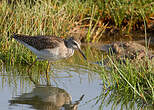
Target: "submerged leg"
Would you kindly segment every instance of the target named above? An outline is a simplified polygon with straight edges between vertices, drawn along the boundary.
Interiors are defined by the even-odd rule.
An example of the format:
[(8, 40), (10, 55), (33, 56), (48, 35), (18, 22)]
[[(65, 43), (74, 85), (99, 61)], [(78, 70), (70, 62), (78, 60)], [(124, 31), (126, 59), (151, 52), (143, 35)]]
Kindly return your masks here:
[(31, 74), (28, 72), (29, 79), (32, 81), (35, 86), (37, 85), (41, 85), (37, 82), (39, 81), (36, 82), (32, 77), (32, 74)]
[(35, 61), (29, 66), (27, 71), (29, 72), (30, 68), (36, 63), (37, 59), (35, 59)]
[(48, 74), (48, 73), (50, 69), (50, 62), (48, 61), (46, 72), (47, 85), (50, 85), (50, 78)]
[(35, 61), (29, 66), (27, 71), (28, 73), (29, 78), (35, 85), (39, 85), (38, 82), (34, 81), (33, 77), (32, 79), (32, 74), (30, 74), (30, 71), (29, 71), (32, 66), (36, 63), (37, 59), (35, 59)]

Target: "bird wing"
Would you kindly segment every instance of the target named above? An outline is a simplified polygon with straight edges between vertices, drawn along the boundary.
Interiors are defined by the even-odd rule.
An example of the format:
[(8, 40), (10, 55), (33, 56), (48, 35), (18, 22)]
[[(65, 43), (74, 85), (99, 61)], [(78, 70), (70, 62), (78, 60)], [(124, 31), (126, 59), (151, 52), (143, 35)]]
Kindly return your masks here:
[(18, 35), (13, 35), (13, 39), (14, 37), (17, 41), (26, 43), (27, 44), (39, 50), (45, 49), (49, 49), (58, 47), (61, 42), (63, 42), (63, 39), (59, 37), (53, 36), (34, 36), (20, 35), (16, 34)]

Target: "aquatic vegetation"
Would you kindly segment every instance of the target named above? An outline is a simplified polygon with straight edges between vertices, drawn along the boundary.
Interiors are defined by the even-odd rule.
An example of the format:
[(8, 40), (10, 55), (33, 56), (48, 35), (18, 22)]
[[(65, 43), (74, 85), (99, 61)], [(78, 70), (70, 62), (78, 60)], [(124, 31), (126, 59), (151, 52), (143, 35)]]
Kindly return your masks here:
[(118, 104), (121, 104), (121, 108), (128, 107), (134, 107), (134, 104), (136, 104), (138, 109), (145, 108), (147, 108), (147, 106), (153, 106), (154, 94), (153, 88), (154, 86), (154, 78), (153, 80), (154, 75), (154, 71), (153, 66), (154, 68), (154, 63), (152, 64), (151, 60), (147, 59), (146, 59), (142, 62), (143, 61), (139, 60), (133, 63), (133, 62), (127, 59), (125, 60), (126, 62), (124, 63), (120, 62), (109, 57), (110, 63), (110, 70), (102, 69), (102, 73), (100, 73), (101, 77), (102, 77), (103, 87), (102, 95), (100, 96), (98, 100), (101, 101), (102, 101), (102, 105), (100, 107), (104, 105), (105, 104), (113, 103), (113, 108), (116, 108)]
[[(148, 25), (149, 21), (149, 17), (153, 16), (153, 4), (152, 0), (145, 0), (141, 2), (124, 0), (121, 1), (113, 0), (114, 1), (106, 0), (103, 2), (99, 0), (95, 1), (96, 0), (88, 0), (84, 1), (76, 0), (67, 0), (63, 1), (55, 0), (46, 0), (48, 1), (40, 0), (30, 0), (26, 2), (18, 0), (5, 0), (0, 2), (0, 11), (1, 15), (0, 16), (0, 37), (1, 35), (0, 42), (0, 57), (1, 61), (11, 63), (17, 63), (21, 62), (25, 64), (33, 59), (31, 53), (21, 46), (19, 46), (12, 40), (9, 37), (14, 33), (30, 35), (54, 35), (64, 37), (72, 35), (75, 36), (80, 36), (82, 41), (95, 42), (102, 38), (102, 34), (108, 32), (114, 32), (114, 30), (119, 30), (123, 31), (125, 30), (129, 32), (133, 29), (133, 30), (140, 29), (142, 26), (144, 31), (144, 25)], [(18, 59), (16, 62), (16, 57)], [(26, 51), (26, 54), (23, 53)]]
[[(12, 0), (14, 2), (6, 2), (11, 0), (1, 0), (0, 5), (0, 64), (4, 63), (8, 65), (13, 65), (17, 64), (22, 65), (27, 65), (31, 63), (35, 60), (35, 56), (27, 49), (23, 46), (9, 38), (14, 33), (30, 35), (54, 35), (62, 37), (66, 37), (71, 35), (80, 36), (82, 41), (89, 42), (97, 42), (101, 39), (103, 39), (102, 34), (107, 32), (111, 33), (120, 32), (128, 33), (132, 31), (141, 30), (145, 30), (146, 33), (148, 29), (151, 29), (150, 22), (151, 24), (150, 17), (153, 17), (154, 11), (154, 4), (152, 0), (104, 0), (102, 3), (102, 0), (37, 0), (32, 3), (27, 1), (26, 3), (21, 0)], [(102, 102), (103, 107), (103, 101), (106, 101), (106, 96), (110, 96), (107, 102), (113, 102), (115, 106), (120, 103), (123, 105), (130, 102), (137, 103), (138, 107), (142, 107), (145, 105), (153, 105), (154, 95), (153, 86), (154, 88), (154, 71), (150, 61), (148, 60), (146, 64), (142, 62), (134, 63), (134, 64), (127, 59), (124, 65), (111, 59), (110, 58), (111, 70), (103, 67), (94, 66), (93, 64), (87, 64), (85, 68), (88, 68), (96, 72), (100, 73), (102, 80), (104, 90), (99, 98)], [(93, 54), (98, 55), (93, 52), (86, 51), (87, 56)], [(80, 62), (75, 58), (68, 61), (69, 62)], [(38, 62), (37, 61), (36, 65), (46, 65), (46, 63)]]

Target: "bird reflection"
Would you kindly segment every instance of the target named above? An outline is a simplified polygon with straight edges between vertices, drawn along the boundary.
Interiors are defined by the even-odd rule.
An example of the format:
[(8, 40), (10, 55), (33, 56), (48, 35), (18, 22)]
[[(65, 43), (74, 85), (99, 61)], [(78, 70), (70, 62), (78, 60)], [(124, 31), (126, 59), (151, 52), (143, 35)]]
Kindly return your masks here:
[(25, 104), (33, 106), (31, 107), (37, 110), (77, 110), (78, 106), (78, 105), (82, 99), (84, 95), (81, 96), (81, 98), (73, 103), (72, 104), (72, 99), (70, 95), (63, 89), (56, 87), (54, 87), (50, 85), (41, 85), (37, 84), (37, 86), (35, 82), (32, 78), (29, 79), (36, 85), (30, 93), (24, 93), (21, 95), (17, 97), (12, 98), (14, 99), (9, 100), (10, 106), (12, 105), (21, 104)]
[(63, 105), (67, 104), (71, 104), (71, 96), (63, 89), (57, 87), (47, 86), (37, 86), (39, 87), (35, 87), (32, 91), (33, 92), (28, 93), (25, 93), (19, 96), (20, 97), (15, 97), (14, 99), (10, 100), (10, 104), (12, 105), (13, 104), (25, 104), (32, 105), (33, 108), (35, 108), (39, 110), (59, 110)]

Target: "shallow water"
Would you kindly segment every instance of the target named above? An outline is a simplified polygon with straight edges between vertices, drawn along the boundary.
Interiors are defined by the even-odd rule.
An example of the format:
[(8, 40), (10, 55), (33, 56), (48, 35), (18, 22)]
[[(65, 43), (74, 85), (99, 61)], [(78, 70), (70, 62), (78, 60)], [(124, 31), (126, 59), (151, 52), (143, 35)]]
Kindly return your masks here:
[[(97, 100), (100, 95), (102, 91), (102, 82), (98, 73), (91, 68), (87, 67), (85, 60), (83, 60), (82, 56), (77, 52), (76, 51), (74, 56), (68, 59), (62, 60), (58, 62), (52, 63), (54, 64), (50, 66), (50, 70), (48, 74), (50, 78), (50, 83), (47, 80), (45, 73), (46, 66), (42, 67), (43, 66), (36, 66), (38, 65), (33, 66), (30, 72), (32, 75), (31, 80), (29, 77), (27, 71), (27, 67), (22, 66), (18, 65), (19, 66), (13, 66), (1, 65), (0, 72), (0, 109), (3, 110), (47, 110), (52, 107), (48, 106), (44, 107), (42, 103), (43, 102), (37, 102), (37, 104), (33, 102), (33, 98), (32, 101), (28, 101), (28, 103), (21, 99), (20, 101), (16, 101), (16, 103), (10, 103), (17, 99), (17, 97), (23, 97), (21, 96), (25, 94), (23, 93), (28, 93), (30, 94), (35, 87), (36, 86), (33, 82), (33, 81), (38, 84), (42, 85), (46, 88), (49, 83), (51, 87), (55, 87), (59, 89), (62, 89), (69, 94), (72, 98), (72, 103), (80, 99), (81, 96), (84, 95), (83, 99), (80, 102), (78, 106), (78, 110), (98, 110), (100, 105), (100, 101), (96, 104)], [(93, 55), (91, 52), (92, 51), (84, 50), (89, 56), (88, 55), (90, 61), (94, 62), (99, 59), (97, 58), (90, 56)], [(104, 106), (104, 109), (107, 110), (112, 107), (111, 106), (112, 105)], [(99, 56), (99, 52), (95, 51), (93, 52)], [(41, 99), (44, 92), (41, 91)], [(95, 64), (94, 64), (94, 66), (99, 66)], [(49, 95), (48, 97), (52, 96)]]
[[(102, 82), (100, 78), (99, 73), (102, 71), (99, 71), (100, 66), (96, 64), (91, 65), (93, 68), (86, 66), (88, 65), (83, 59), (77, 51), (74, 56), (68, 59), (62, 60), (54, 63), (50, 66), (50, 70), (48, 73), (50, 81), (47, 82), (47, 79), (45, 74), (45, 70), (46, 66), (39, 66), (35, 65), (30, 71), (33, 79), (30, 79), (27, 72), (27, 67), (22, 66), (18, 65), (19, 66), (13, 66), (1, 65), (0, 72), (0, 109), (3, 110), (53, 110), (51, 106), (47, 106), (43, 103), (42, 102), (47, 99), (42, 98), (46, 92), (42, 90), (41, 90), (40, 94), (42, 99), (36, 103), (33, 103), (38, 100), (28, 99), (28, 102), (21, 100), (11, 104), (11, 101), (16, 99), (16, 97), (20, 97), (25, 94), (23, 93), (27, 93), (31, 94), (32, 90), (34, 89), (36, 85), (35, 86), (34, 82), (41, 85), (44, 85), (44, 87), (47, 87), (47, 84), (50, 84), (50, 87), (54, 87), (60, 89), (62, 89), (69, 94), (72, 98), (72, 102), (79, 100), (82, 95), (84, 95), (83, 99), (80, 102), (78, 106), (78, 110), (98, 110), (100, 105), (101, 105), (101, 101), (97, 102), (98, 99), (102, 92)], [(88, 56), (88, 60), (92, 61), (90, 62), (95, 62), (101, 60), (101, 52), (96, 50), (92, 50), (89, 46), (88, 48), (90, 49), (83, 49), (83, 50)], [(103, 110), (110, 110), (112, 107), (112, 103), (105, 105), (103, 105)], [(120, 109), (120, 104), (119, 104), (116, 109)], [(49, 97), (53, 100), (50, 95), (48, 96), (45, 97)], [(136, 105), (134, 105), (135, 110), (136, 109)], [(51, 92), (54, 91), (53, 89)]]
[[(90, 72), (92, 73), (89, 73), (83, 70), (80, 71), (79, 67), (78, 70), (80, 73), (74, 71), (74, 68), (69, 67), (70, 71), (68, 69), (67, 71), (69, 71), (69, 75), (66, 71), (62, 69), (58, 72), (54, 72), (54, 73), (57, 78), (54, 78), (54, 81), (51, 77), (52, 86), (55, 87), (57, 87), (63, 89), (69, 93), (72, 98), (72, 101), (76, 101), (77, 100), (84, 94), (84, 98), (83, 99), (79, 105), (79, 110), (86, 110), (84, 109), (94, 110), (98, 109), (99, 104), (97, 105), (95, 105), (96, 100), (92, 99), (100, 95), (102, 87), (101, 86), (101, 81), (96, 73)], [(1, 84), (0, 97), (0, 106), (1, 110), (19, 110), (23, 109), (24, 110), (26, 109), (31, 110), (35, 110), (40, 109), (30, 104), (19, 104), (9, 105), (9, 100), (12, 100), (13, 98), (23, 94), (24, 93), (30, 93), (34, 87), (34, 85), (29, 79), (26, 74), (22, 76), (18, 74), (21, 71), (15, 70), (13, 72), (11, 71), (7, 71), (7, 73), (4, 65), (3, 67), (3, 71), (0, 73), (2, 74), (0, 77)], [(43, 80), (42, 83), (44, 86), (46, 82), (45, 80), (40, 78), (40, 83), (42, 79)], [(88, 76), (88, 74), (90, 74), (93, 76)], [(90, 101), (91, 99), (91, 102), (87, 102)]]

